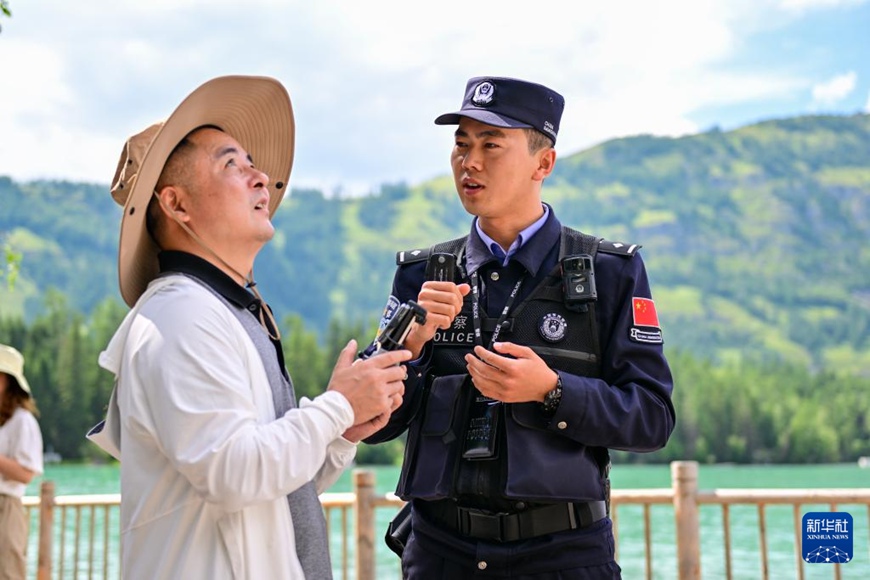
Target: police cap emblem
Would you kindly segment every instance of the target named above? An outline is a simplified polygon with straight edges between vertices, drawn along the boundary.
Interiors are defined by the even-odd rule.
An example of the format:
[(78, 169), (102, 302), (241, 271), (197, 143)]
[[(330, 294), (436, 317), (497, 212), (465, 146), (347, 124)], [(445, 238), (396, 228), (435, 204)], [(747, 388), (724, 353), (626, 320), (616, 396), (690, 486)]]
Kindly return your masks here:
[(558, 342), (564, 339), (567, 331), (567, 322), (562, 316), (556, 313), (550, 313), (543, 316), (540, 322), (538, 329), (543, 339), (549, 342)]
[(477, 85), (474, 91), (472, 101), (475, 106), (486, 106), (492, 103), (494, 96), (495, 88), (493, 84), (488, 81), (486, 81)]

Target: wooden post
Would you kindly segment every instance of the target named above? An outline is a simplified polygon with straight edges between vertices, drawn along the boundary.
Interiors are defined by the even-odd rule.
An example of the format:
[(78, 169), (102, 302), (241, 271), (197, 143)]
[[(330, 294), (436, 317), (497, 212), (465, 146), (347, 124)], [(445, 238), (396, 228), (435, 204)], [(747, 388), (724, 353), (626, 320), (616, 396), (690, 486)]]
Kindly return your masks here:
[(55, 503), (55, 486), (53, 481), (45, 480), (41, 483), (40, 492), (40, 504), (39, 515), (37, 580), (50, 580), (52, 573), (53, 524), (53, 511)]
[(375, 510), (374, 503), (375, 475), (371, 470), (355, 469), (353, 473), (353, 482), (356, 499), (355, 521), (356, 533), (356, 580), (375, 580)]
[(674, 508), (676, 523), (678, 574), (679, 580), (697, 580), (701, 579), (700, 528), (699, 510), (697, 501), (698, 485), (698, 463), (694, 461), (676, 461), (671, 463), (672, 484), (674, 493)]

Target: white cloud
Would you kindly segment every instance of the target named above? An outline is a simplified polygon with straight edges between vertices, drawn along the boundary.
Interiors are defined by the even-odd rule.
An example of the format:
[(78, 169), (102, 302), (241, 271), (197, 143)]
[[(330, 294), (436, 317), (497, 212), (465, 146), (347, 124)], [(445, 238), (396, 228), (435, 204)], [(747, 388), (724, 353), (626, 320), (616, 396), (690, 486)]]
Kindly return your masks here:
[[(62, 61), (53, 50), (36, 42), (12, 40), (1, 44), (0, 55), (7, 57), (2, 59), (3, 83), (0, 93), (0, 111), (13, 112), (26, 118), (41, 116), (46, 113), (55, 114), (69, 102), (70, 95), (67, 91), (45, 90), (62, 86)], [(0, 119), (4, 122), (14, 121), (12, 115), (4, 114)], [(15, 58), (7, 58), (14, 54)]]
[(824, 106), (835, 104), (849, 96), (855, 90), (857, 79), (857, 74), (853, 71), (838, 75), (824, 82), (813, 86), (812, 91), (813, 100), (815, 104)]
[(812, 10), (854, 6), (863, 4), (867, 0), (782, 0), (779, 5), (786, 10), (798, 12), (802, 12)]
[[(531, 11), (527, 0), (502, 0), (495, 11), (489, 4), (455, 0), (410, 4), (405, 0), (319, 0), (250, 0), (242, 9), (232, 0), (156, 0), (152, 2), (72, 3), (56, 0), (19, 1), (0, 38), (0, 173), (23, 181), (43, 176), (108, 183), (125, 137), (168, 114), (188, 92), (210, 77), (226, 74), (263, 74), (279, 78), (291, 92), (297, 124), (297, 146), (292, 185), (358, 191), (386, 182), (415, 182), (447, 172), (451, 129), (432, 125), (435, 115), (458, 107), (467, 78), (483, 74), (514, 76), (541, 82), (561, 92), (567, 100), (558, 147), (562, 156), (609, 138), (642, 133), (677, 135), (694, 132), (696, 112), (739, 107), (806, 93), (814, 73), (800, 71), (799, 64), (754, 66), (744, 51), (755, 33), (772, 34), (798, 16), (784, 10), (781, 0), (673, 0), (668, 2), (548, 0), (545, 10)], [(834, 87), (819, 95), (836, 99)]]

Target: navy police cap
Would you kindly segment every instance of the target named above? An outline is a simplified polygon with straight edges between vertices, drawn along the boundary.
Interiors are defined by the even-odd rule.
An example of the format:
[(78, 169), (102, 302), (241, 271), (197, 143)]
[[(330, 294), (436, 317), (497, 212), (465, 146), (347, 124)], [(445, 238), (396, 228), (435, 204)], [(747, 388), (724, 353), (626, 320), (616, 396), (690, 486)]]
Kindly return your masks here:
[(458, 124), (461, 117), (467, 117), (489, 125), (507, 128), (533, 128), (550, 137), (555, 145), (561, 116), (564, 108), (564, 98), (558, 93), (542, 85), (512, 78), (498, 77), (475, 77), (468, 81), (460, 111), (441, 115), (435, 119), (435, 124), (442, 125)]

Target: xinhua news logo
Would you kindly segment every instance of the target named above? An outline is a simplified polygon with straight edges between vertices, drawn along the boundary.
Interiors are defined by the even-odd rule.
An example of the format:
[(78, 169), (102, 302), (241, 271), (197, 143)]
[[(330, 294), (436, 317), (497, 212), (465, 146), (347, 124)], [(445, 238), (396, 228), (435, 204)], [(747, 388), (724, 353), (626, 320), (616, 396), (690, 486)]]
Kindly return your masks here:
[(803, 528), (802, 551), (804, 561), (808, 563), (835, 564), (844, 564), (852, 561), (853, 551), (853, 518), (848, 512), (810, 512), (803, 515)]

